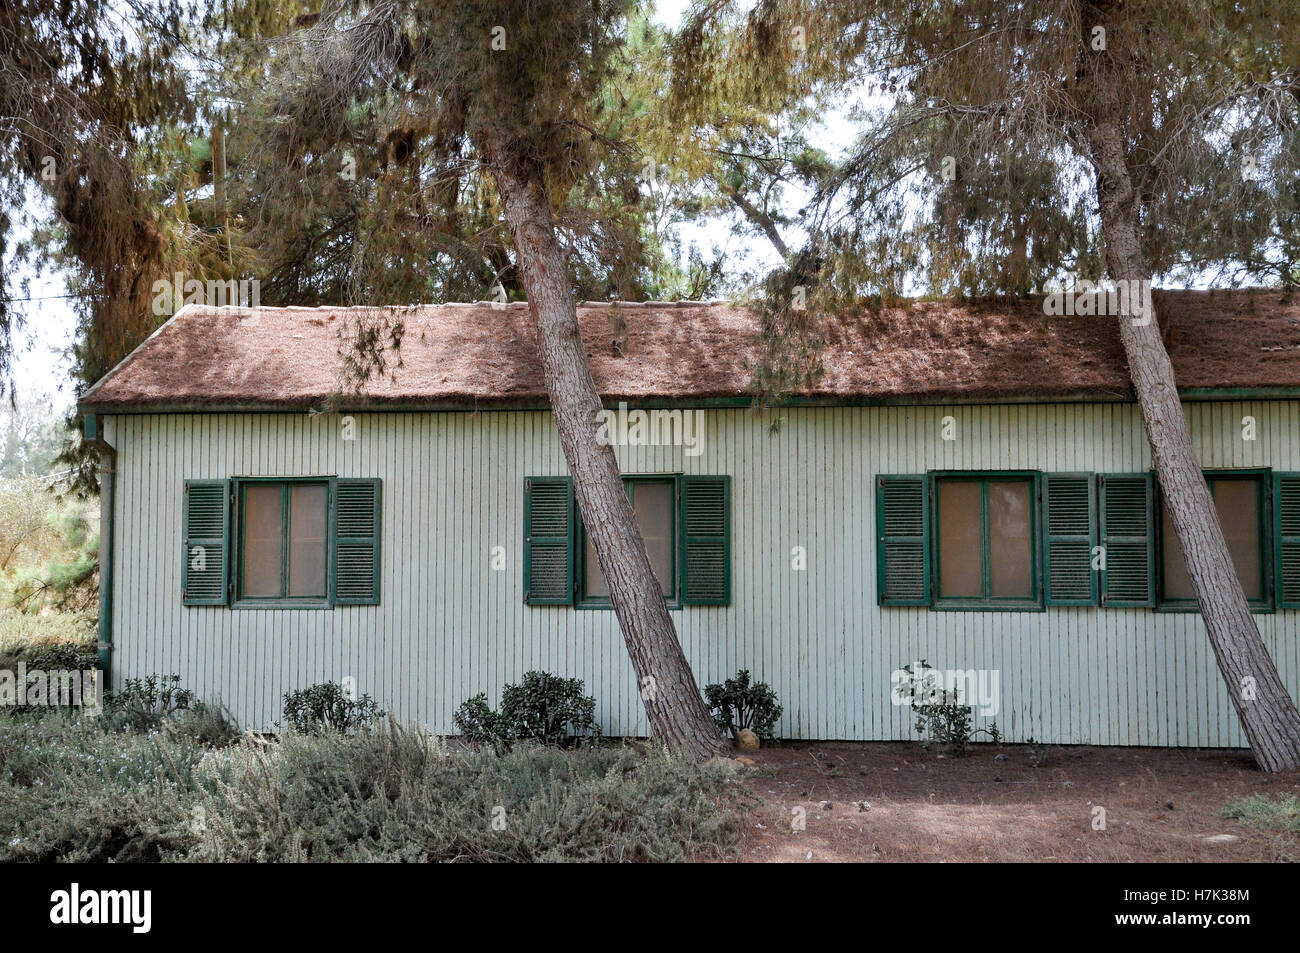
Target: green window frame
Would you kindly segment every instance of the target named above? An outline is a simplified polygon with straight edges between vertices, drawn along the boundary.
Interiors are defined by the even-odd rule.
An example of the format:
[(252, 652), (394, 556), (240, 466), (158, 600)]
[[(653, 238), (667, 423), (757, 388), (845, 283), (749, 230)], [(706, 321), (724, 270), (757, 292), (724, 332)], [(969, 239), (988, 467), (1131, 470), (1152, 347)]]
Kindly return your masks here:
[[(998, 610), (1041, 611), (1054, 606), (1099, 606), (1105, 608), (1145, 608), (1173, 612), (1197, 612), (1194, 599), (1165, 597), (1163, 502), (1153, 470), (1131, 473), (1044, 473), (1037, 471), (933, 471), (923, 474), (881, 474), (875, 478), (877, 539), (877, 602), (883, 606), (928, 606), (933, 609), (985, 611)], [(1203, 471), (1213, 491), (1217, 480), (1250, 479), (1256, 487), (1261, 596), (1247, 596), (1253, 612), (1300, 608), (1300, 473), (1258, 468), (1211, 468)], [(991, 598), (987, 482), (1015, 478), (1032, 481), (1033, 597), (1014, 600)], [(946, 597), (942, 595), (942, 533), (938, 488), (944, 480), (980, 481), (980, 596)]]
[[(669, 554), (672, 561), (670, 590), (664, 599), (671, 610), (689, 606), (728, 606), (731, 601), (731, 485), (730, 476), (660, 473), (626, 474), (623, 479), (630, 498), (634, 500), (637, 484), (657, 483), (671, 486)], [(611, 609), (608, 597), (586, 593), (587, 537), (575, 499), (571, 477), (535, 476), (524, 479), (524, 522), (523, 587), (524, 603), (530, 606), (571, 606), (582, 609)]]
[[(683, 575), (678, 545), (680, 537), (680, 488), (677, 476), (631, 475), (622, 477), (625, 491), (635, 508), (637, 487), (649, 485), (669, 486), (671, 492), (669, 529), (670, 539), (669, 549), (671, 562), (668, 590), (664, 595), (670, 608), (680, 608), (683, 585)], [(613, 609), (608, 596), (587, 593), (589, 561), (586, 529), (580, 514), (576, 519), (577, 530), (575, 541), (577, 597), (576, 606), (582, 609)]]
[[(240, 609), (320, 609), (351, 605), (377, 605), (380, 593), (381, 480), (321, 476), (237, 477), (214, 480), (188, 480), (184, 481), (182, 603), (187, 606), (219, 606)], [(246, 546), (246, 494), (250, 487), (280, 487), (279, 595), (251, 595), (244, 592), (243, 556)], [(306, 485), (325, 488), (323, 549), (324, 585), (321, 594), (288, 596), (291, 560), (292, 487)]]
[[(1216, 468), (1203, 471), (1213, 497), (1220, 482), (1227, 480), (1249, 480), (1255, 484), (1257, 532), (1257, 551), (1261, 591), (1259, 595), (1246, 595), (1252, 611), (1262, 613), (1273, 612), (1276, 606), (1274, 545), (1275, 525), (1272, 511), (1275, 482), (1270, 468), (1248, 468), (1236, 469)], [(1167, 543), (1165, 529), (1163, 494), (1156, 479), (1156, 490), (1153, 540), (1156, 568), (1156, 593), (1155, 608), (1160, 611), (1173, 612), (1197, 612), (1198, 608), (1194, 598), (1166, 596), (1165, 556)]]
[[(259, 607), (282, 606), (303, 608), (324, 607), (330, 605), (331, 549), (333, 514), (333, 490), (330, 479), (296, 478), (243, 478), (235, 480), (235, 525), (236, 541), (233, 566), (234, 607), (255, 606)], [(250, 594), (246, 591), (245, 556), (247, 549), (247, 522), (250, 508), (247, 504), (248, 490), (278, 488), (280, 497), (279, 510), (279, 592), (275, 594)], [(319, 487), (324, 489), (326, 496), (324, 511), (325, 524), (320, 542), (320, 556), (323, 562), (321, 592), (296, 596), (289, 595), (291, 564), (293, 556), (291, 536), (293, 488), (297, 487)]]
[[(929, 474), (929, 500), (931, 532), (930, 552), (932, 561), (930, 576), (932, 591), (932, 606), (937, 609), (1019, 611), (1044, 611), (1044, 590), (1042, 574), (1041, 506), (1040, 473), (1036, 471), (942, 471)], [(993, 557), (989, 489), (990, 484), (1003, 482), (1024, 483), (1028, 489), (1029, 503), (1028, 512), (1030, 523), (1028, 537), (1030, 549), (1028, 561), (1030, 594), (1023, 597), (996, 597), (992, 595)], [(942, 592), (943, 567), (942, 560), (943, 525), (939, 496), (942, 485), (971, 482), (979, 487), (979, 524), (980, 596), (945, 596)]]

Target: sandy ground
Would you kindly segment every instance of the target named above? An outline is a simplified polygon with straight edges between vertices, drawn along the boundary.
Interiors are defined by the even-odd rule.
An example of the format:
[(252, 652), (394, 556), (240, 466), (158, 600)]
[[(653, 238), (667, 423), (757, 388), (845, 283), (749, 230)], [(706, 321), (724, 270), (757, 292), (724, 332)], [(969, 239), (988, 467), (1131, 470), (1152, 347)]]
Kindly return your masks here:
[(754, 789), (763, 799), (742, 858), (749, 862), (864, 861), (1160, 861), (1164, 862), (1269, 861), (1300, 856), (1300, 839), (1256, 830), (1216, 813), (1229, 801), (1253, 793), (1300, 793), (1300, 770), (1270, 776), (1257, 771), (1249, 755), (1239, 751), (975, 745), (964, 758), (928, 751), (912, 743), (830, 743), (781, 743), (748, 755), (756, 764), (747, 771)]

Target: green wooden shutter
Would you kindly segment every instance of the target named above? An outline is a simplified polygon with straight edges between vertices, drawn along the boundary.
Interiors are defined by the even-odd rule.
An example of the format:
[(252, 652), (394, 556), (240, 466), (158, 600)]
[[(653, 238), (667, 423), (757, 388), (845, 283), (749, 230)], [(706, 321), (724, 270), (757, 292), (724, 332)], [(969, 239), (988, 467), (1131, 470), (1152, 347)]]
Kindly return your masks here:
[(182, 601), (184, 605), (226, 605), (228, 601), (230, 485), (228, 480), (186, 480), (184, 485), (183, 523), (184, 541), (182, 580)]
[(730, 605), (730, 476), (687, 476), (680, 477), (680, 496), (682, 537), (680, 551), (682, 570), (682, 603), (688, 605)]
[(1105, 549), (1105, 568), (1102, 572), (1101, 589), (1101, 605), (1149, 607), (1154, 605), (1155, 587), (1155, 521), (1153, 476), (1149, 473), (1132, 474), (1103, 474), (1098, 477), (1101, 518), (1101, 542)]
[(1096, 605), (1099, 597), (1097, 573), (1092, 570), (1092, 552), (1097, 543), (1095, 508), (1095, 482), (1093, 476), (1087, 473), (1049, 474), (1043, 477), (1044, 503), (1044, 574), (1047, 584), (1046, 601), (1048, 605), (1063, 606)]
[(1280, 472), (1274, 474), (1275, 484), (1273, 498), (1276, 533), (1276, 577), (1277, 603), (1279, 608), (1300, 608), (1300, 472)]
[(882, 605), (930, 605), (930, 578), (928, 482), (925, 474), (915, 475), (881, 475), (877, 477), (876, 494), (876, 517), (878, 532), (877, 563), (877, 580), (878, 602)]
[(376, 605), (379, 601), (381, 502), (381, 481), (377, 479), (338, 479), (335, 486), (334, 569), (334, 605)]
[(525, 480), (524, 549), (524, 602), (530, 605), (572, 605), (574, 593), (574, 545), (575, 509), (572, 479), (567, 477), (530, 477)]

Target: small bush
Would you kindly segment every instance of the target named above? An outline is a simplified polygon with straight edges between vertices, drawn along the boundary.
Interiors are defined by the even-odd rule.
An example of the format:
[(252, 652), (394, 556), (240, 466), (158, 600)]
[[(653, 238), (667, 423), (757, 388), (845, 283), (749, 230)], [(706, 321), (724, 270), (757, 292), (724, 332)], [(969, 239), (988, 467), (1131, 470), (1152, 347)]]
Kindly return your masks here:
[(283, 700), (284, 716), (289, 727), (301, 733), (315, 733), (326, 731), (350, 732), (368, 729), (386, 714), (368, 694), (354, 700), (342, 686), (334, 682), (316, 684), (309, 688), (286, 693)]
[[(29, 668), (95, 668), (95, 619), (93, 614), (54, 611), (43, 615), (23, 613), (10, 608), (0, 608), (0, 669), (16, 670), (18, 662), (23, 661)], [(76, 665), (44, 665), (53, 658), (62, 661), (76, 659)]]
[(504, 750), (509, 741), (500, 715), (487, 704), (485, 693), (479, 693), (461, 704), (452, 717), (454, 724), (462, 739), (475, 744), (491, 744), (499, 750)]
[(189, 710), (195, 701), (193, 693), (188, 689), (180, 688), (181, 676), (174, 674), (170, 675), (152, 674), (143, 678), (127, 678), (121, 689), (104, 695), (109, 724), (119, 728), (145, 732), (157, 730), (162, 727), (164, 721), (178, 712)]
[(525, 674), (520, 685), (508, 684), (503, 688), (501, 709), (498, 713), (488, 706), (485, 693), (481, 693), (463, 703), (452, 716), (457, 729), (466, 740), (479, 744), (490, 743), (499, 751), (505, 750), (514, 741), (527, 740), (546, 745), (563, 745), (579, 737), (597, 737), (602, 733), (594, 718), (595, 698), (583, 695), (584, 683), (579, 679), (565, 679), (550, 673), (532, 671)]
[(942, 686), (935, 669), (922, 659), (916, 666), (904, 665), (901, 670), (907, 674), (907, 680), (896, 689), (897, 699), (911, 705), (917, 720), (915, 725), (923, 738), (922, 745), (927, 748), (936, 744), (957, 755), (966, 754), (975, 736), (986, 733), (992, 743), (999, 743), (1001, 736), (995, 721), (986, 728), (972, 729), (973, 710), (971, 706), (961, 704), (956, 691), (949, 691)]
[(773, 738), (773, 730), (783, 711), (774, 691), (764, 681), (751, 684), (749, 671), (741, 669), (735, 678), (726, 679), (722, 684), (705, 685), (704, 694), (715, 723), (727, 736), (734, 737), (741, 729), (749, 728), (760, 738), (769, 740)]
[(25, 662), (28, 670), (39, 669), (46, 671), (85, 671), (97, 669), (99, 661), (93, 645), (88, 646), (82, 643), (64, 642), (36, 644), (26, 654)]
[(242, 735), (242, 730), (226, 706), (194, 700), (189, 709), (175, 715), (165, 722), (166, 731), (170, 737), (189, 741), (209, 748), (222, 748), (234, 744)]

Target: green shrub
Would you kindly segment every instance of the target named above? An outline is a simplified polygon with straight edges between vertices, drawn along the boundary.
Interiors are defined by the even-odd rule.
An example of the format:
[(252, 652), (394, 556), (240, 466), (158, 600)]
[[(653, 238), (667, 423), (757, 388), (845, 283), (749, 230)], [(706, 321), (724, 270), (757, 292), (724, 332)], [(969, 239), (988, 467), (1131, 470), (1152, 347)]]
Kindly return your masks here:
[(564, 679), (549, 673), (533, 671), (526, 673), (520, 685), (507, 684), (502, 692), (501, 716), (504, 727), (511, 738), (536, 741), (542, 744), (557, 745), (579, 735), (600, 735), (600, 729), (594, 718), (595, 698), (583, 695), (584, 682), (579, 679)]
[(36, 644), (27, 654), (26, 665), (28, 670), (39, 669), (46, 671), (62, 670), (67, 671), (85, 671), (98, 669), (99, 660), (92, 644), (65, 642)]
[(169, 733), (106, 732), (89, 719), (55, 718), (0, 723), (0, 857), (0, 861), (665, 861), (734, 855), (757, 803), (739, 776), (718, 765), (699, 766), (656, 749), (644, 752), (628, 747), (566, 750), (521, 743), (501, 757), (488, 749), (452, 751), (428, 732), (384, 724), (369, 733), (304, 735), (289, 731), (272, 743), (250, 735), (220, 752)]
[[(40, 667), (50, 656), (45, 654), (51, 651), (61, 652), (70, 649), (81, 661), (90, 662), (95, 656), (95, 617), (92, 613), (52, 611), (42, 615), (25, 613), (11, 608), (2, 608), (0, 612), (0, 669), (16, 670), (18, 661), (24, 661), (29, 668)], [(72, 668), (94, 667), (93, 663), (86, 665), (60, 665), (47, 667)]]
[(461, 704), (453, 716), (453, 722), (461, 737), (465, 740), (475, 744), (491, 744), (499, 750), (503, 750), (508, 746), (509, 740), (500, 715), (488, 705), (485, 693), (479, 693)]
[(487, 749), (450, 752), (431, 734), (389, 726), (366, 735), (284, 736), (278, 746), (238, 746), (229, 760), (211, 764), (214, 793), (205, 800), (205, 833), (188, 855), (188, 860), (252, 862), (301, 861), (671, 861), (732, 851), (746, 830), (745, 811), (754, 804), (739, 778), (719, 766), (705, 767), (674, 759), (660, 751), (642, 754), (629, 749), (561, 749), (522, 744), (501, 756)]
[(595, 698), (583, 694), (584, 682), (579, 679), (567, 679), (545, 672), (532, 671), (525, 674), (520, 685), (508, 684), (503, 688), (501, 708), (498, 713), (488, 706), (485, 693), (481, 693), (463, 702), (452, 717), (463, 739), (476, 743), (490, 743), (499, 751), (505, 750), (514, 741), (527, 740), (546, 745), (562, 745), (581, 737), (600, 737), (601, 730), (594, 717)]
[(316, 733), (324, 731), (349, 732), (368, 729), (386, 714), (368, 694), (355, 699), (338, 683), (328, 682), (284, 694), (283, 703), (284, 716), (289, 727), (301, 733)]
[(164, 726), (170, 738), (189, 740), (196, 744), (211, 748), (222, 748), (234, 744), (242, 735), (242, 730), (226, 706), (194, 700), (188, 709), (178, 712), (166, 720)]
[(750, 683), (750, 671), (741, 669), (735, 677), (727, 679), (721, 684), (705, 685), (704, 695), (715, 722), (721, 731), (729, 737), (734, 737), (742, 729), (749, 728), (761, 739), (773, 739), (773, 730), (783, 711), (775, 692), (764, 682)]
[(201, 797), (194, 771), (207, 752), (200, 745), (132, 732), (106, 732), (98, 719), (82, 719), (60, 711), (43, 718), (0, 720), (0, 832), (0, 861), (56, 862), (158, 861), (190, 847), (185, 824)]
[(961, 704), (956, 691), (949, 691), (941, 685), (935, 669), (922, 659), (914, 669), (912, 665), (905, 665), (900, 669), (907, 674), (907, 679), (897, 690), (899, 700), (911, 705), (916, 718), (916, 727), (923, 737), (923, 747), (938, 745), (957, 755), (965, 755), (976, 735), (987, 734), (992, 743), (999, 743), (1001, 736), (995, 721), (986, 728), (972, 729), (973, 711), (971, 706)]
[(165, 720), (177, 713), (191, 708), (196, 699), (190, 690), (179, 687), (181, 677), (175, 674), (169, 675), (152, 674), (143, 678), (127, 678), (120, 690), (105, 693), (105, 706), (108, 723), (116, 728), (146, 732), (161, 729)]

